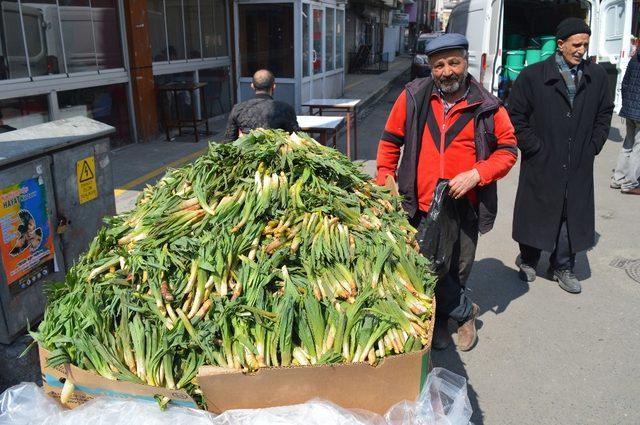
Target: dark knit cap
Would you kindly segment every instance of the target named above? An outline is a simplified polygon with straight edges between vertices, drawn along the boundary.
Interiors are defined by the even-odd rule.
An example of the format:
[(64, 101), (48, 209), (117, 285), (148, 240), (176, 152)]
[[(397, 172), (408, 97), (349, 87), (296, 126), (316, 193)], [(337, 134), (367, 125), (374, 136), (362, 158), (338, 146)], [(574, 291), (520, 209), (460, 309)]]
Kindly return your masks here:
[(556, 35), (557, 40), (565, 40), (572, 36), (576, 34), (586, 34), (591, 35), (591, 30), (589, 26), (583, 20), (579, 18), (572, 17), (564, 20), (557, 26)]

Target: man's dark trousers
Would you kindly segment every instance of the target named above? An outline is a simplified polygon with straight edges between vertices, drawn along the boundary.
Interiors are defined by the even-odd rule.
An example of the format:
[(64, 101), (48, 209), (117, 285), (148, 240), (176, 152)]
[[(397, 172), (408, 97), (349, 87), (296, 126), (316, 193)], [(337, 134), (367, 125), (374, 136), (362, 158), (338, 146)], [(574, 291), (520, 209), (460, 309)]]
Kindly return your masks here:
[[(566, 215), (566, 199), (563, 211), (562, 219), (558, 233), (555, 248), (550, 257), (550, 266), (553, 271), (568, 270), (573, 271), (575, 260), (575, 255), (571, 251), (571, 245), (568, 231)], [(526, 264), (535, 268), (540, 258), (541, 250), (525, 244), (520, 243), (521, 260)]]
[[(436, 301), (436, 315), (446, 320), (450, 318), (460, 323), (465, 322), (472, 314), (472, 302), (466, 293), (466, 284), (474, 262), (478, 237), (478, 220), (476, 212), (466, 197), (456, 201), (460, 224), (458, 238), (454, 246), (453, 251), (439, 272), (435, 289)], [(427, 220), (427, 214), (419, 210), (410, 222), (418, 231), (417, 236), (424, 234), (423, 230)], [(424, 239), (418, 243), (430, 243)]]

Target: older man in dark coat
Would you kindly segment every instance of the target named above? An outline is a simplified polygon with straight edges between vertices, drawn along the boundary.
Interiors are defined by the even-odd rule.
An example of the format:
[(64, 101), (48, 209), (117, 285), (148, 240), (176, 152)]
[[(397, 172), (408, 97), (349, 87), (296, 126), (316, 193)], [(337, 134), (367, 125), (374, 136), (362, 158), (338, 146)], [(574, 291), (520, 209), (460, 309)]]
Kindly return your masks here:
[(561, 288), (571, 293), (580, 293), (581, 286), (573, 271), (576, 253), (593, 247), (595, 239), (595, 220), (593, 170), (594, 160), (607, 140), (613, 108), (606, 72), (601, 66), (583, 59), (587, 52), (591, 30), (585, 22), (577, 18), (570, 18), (558, 24), (557, 33), (558, 52), (547, 60), (524, 69), (513, 86), (508, 106), (522, 155), (522, 161), (514, 212), (513, 237), (520, 245), (520, 256), (517, 261), (522, 280), (534, 281), (541, 250), (552, 252), (550, 260), (550, 272)]

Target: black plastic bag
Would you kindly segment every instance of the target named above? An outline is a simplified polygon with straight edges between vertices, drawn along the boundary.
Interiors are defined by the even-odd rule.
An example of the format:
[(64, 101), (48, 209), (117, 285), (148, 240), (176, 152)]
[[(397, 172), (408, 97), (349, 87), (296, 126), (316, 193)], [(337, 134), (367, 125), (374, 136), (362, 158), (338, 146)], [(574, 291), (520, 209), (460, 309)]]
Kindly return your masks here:
[(437, 183), (430, 209), (424, 218), (420, 221), (417, 231), (416, 238), (420, 247), (420, 252), (424, 256), (432, 263), (433, 271), (439, 279), (447, 272), (450, 259), (459, 234), (460, 222), (456, 201), (449, 194), (449, 180), (441, 179)]

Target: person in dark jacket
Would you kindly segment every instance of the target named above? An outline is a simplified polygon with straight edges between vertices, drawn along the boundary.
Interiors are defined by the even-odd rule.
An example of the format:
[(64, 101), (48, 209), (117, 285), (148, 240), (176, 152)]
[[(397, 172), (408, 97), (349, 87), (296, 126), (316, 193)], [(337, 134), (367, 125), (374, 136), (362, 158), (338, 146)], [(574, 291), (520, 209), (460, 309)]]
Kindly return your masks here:
[(637, 52), (629, 62), (623, 78), (621, 91), (622, 97), (622, 107), (619, 116), (625, 118), (626, 124), (626, 135), (619, 155), (614, 173), (611, 180), (610, 186), (615, 189), (621, 189), (621, 193), (628, 194), (640, 195), (640, 57)]
[(449, 180), (448, 200), (456, 206), (448, 211), (447, 219), (460, 223), (454, 234), (455, 243), (445, 255), (444, 264), (436, 269), (436, 324), (433, 340), (434, 349), (444, 349), (449, 345), (448, 320), (452, 319), (458, 323), (458, 350), (465, 351), (472, 349), (477, 340), (475, 321), (479, 307), (472, 302), (464, 288), (474, 261), (479, 231), (484, 234), (491, 229), (497, 210), (496, 181), (505, 176), (516, 162), (517, 150), (513, 127), (506, 111), (498, 99), (487, 92), (468, 72), (468, 41), (463, 35), (450, 33), (429, 42), (427, 53), (431, 67), (431, 77), (415, 79), (407, 85), (394, 104), (378, 146), (377, 163), (377, 184), (384, 185), (389, 178), (397, 180), (405, 209), (412, 225), (418, 229), (417, 239), (422, 251), (429, 251), (427, 244), (437, 243), (425, 238), (427, 218), (438, 182), (443, 179)]
[(574, 273), (575, 254), (593, 246), (595, 239), (595, 219), (593, 173), (593, 163), (608, 137), (613, 108), (605, 70), (599, 65), (583, 59), (588, 49), (591, 30), (585, 22), (577, 18), (570, 18), (559, 23), (556, 33), (558, 52), (546, 60), (525, 68), (515, 82), (507, 106), (513, 123), (522, 157), (513, 221), (513, 239), (520, 244), (520, 255), (517, 260), (521, 279), (530, 282), (534, 280), (541, 250), (552, 252), (549, 272), (562, 288), (571, 293), (580, 293), (581, 285)]
[(294, 108), (290, 104), (272, 99), (276, 87), (274, 75), (269, 71), (264, 69), (258, 71), (253, 75), (251, 87), (255, 92), (254, 98), (238, 104), (234, 106), (229, 116), (224, 140), (229, 141), (235, 140), (242, 134), (258, 128), (273, 129), (281, 129), (289, 132), (300, 131)]

